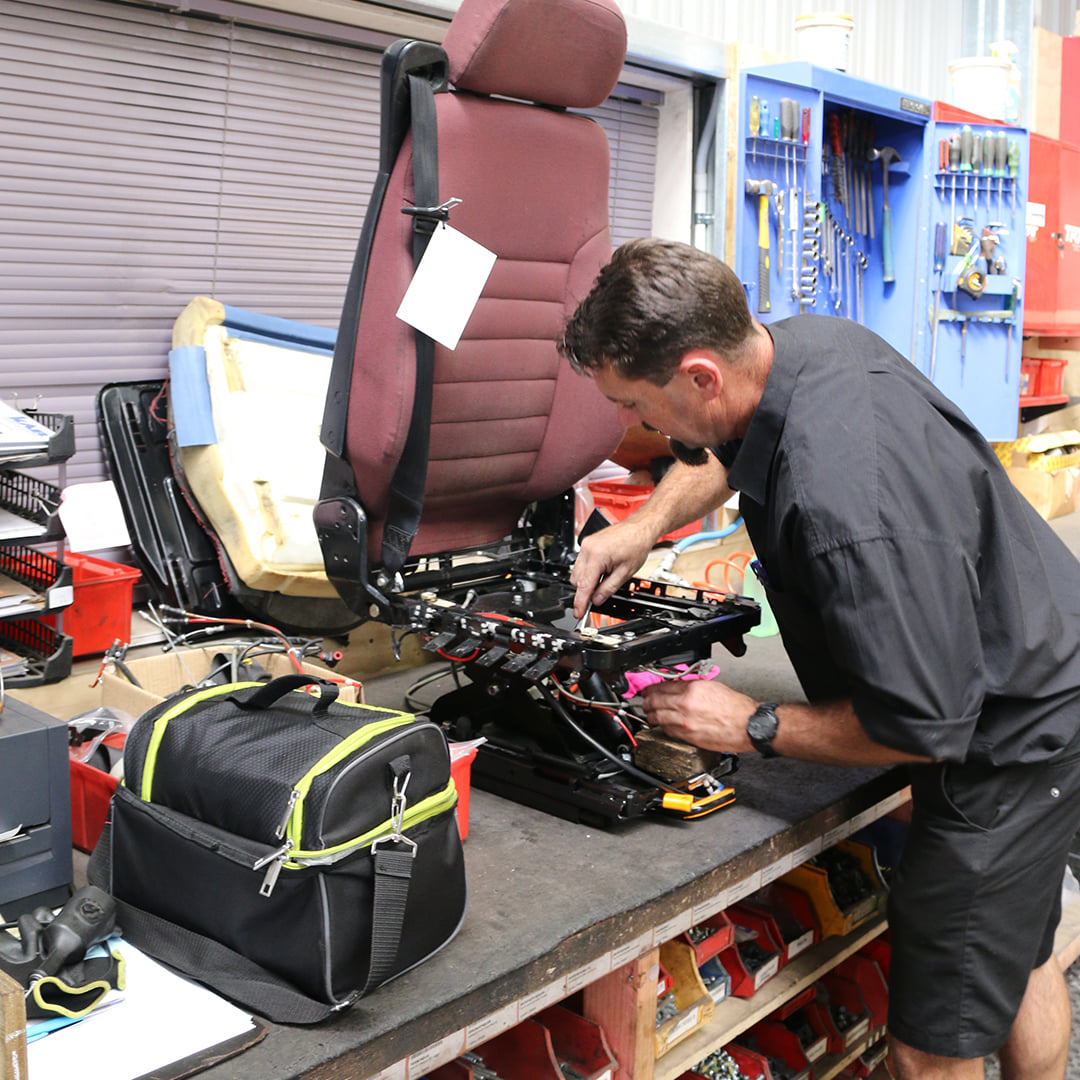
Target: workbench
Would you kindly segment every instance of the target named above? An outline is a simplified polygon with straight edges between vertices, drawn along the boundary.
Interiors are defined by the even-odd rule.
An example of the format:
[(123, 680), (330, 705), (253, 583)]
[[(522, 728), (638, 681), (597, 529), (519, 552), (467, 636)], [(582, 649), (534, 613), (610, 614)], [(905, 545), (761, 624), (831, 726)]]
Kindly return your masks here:
[[(901, 803), (907, 794), (904, 770), (844, 769), (747, 755), (731, 781), (737, 792), (737, 803), (697, 822), (660, 817), (626, 823), (606, 831), (571, 823), (473, 789), (465, 850), (470, 902), (462, 931), (440, 953), (320, 1026), (309, 1028), (271, 1026), (262, 1043), (202, 1074), (209, 1080), (274, 1080), (289, 1077), (413, 1079), (556, 1001), (582, 990), (585, 1013), (602, 1023), (620, 1067), (619, 1080), (674, 1077), (693, 1064), (678, 1045), (653, 1066), (658, 945)], [(747, 658), (721, 660), (727, 675), (750, 694), (800, 701), (801, 695), (777, 638), (750, 640)], [(378, 679), (364, 686), (368, 702), (400, 706), (402, 699)], [(715, 1023), (724, 1025), (725, 1005), (746, 1012), (746, 1001), (722, 1002)], [(725, 1034), (711, 1028), (686, 1040), (691, 1045)], [(765, 987), (751, 1000), (759, 1011)], [(862, 936), (881, 930), (881, 919)], [(736, 1022), (742, 1031), (754, 1018)]]

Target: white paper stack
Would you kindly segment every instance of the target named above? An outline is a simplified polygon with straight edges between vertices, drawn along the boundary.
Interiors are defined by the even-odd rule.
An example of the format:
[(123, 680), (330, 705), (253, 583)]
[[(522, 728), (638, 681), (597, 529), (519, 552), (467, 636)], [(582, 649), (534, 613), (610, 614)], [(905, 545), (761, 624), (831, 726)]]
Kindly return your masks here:
[(55, 433), (50, 429), (4, 401), (0, 400), (0, 456), (19, 455), (44, 451)]

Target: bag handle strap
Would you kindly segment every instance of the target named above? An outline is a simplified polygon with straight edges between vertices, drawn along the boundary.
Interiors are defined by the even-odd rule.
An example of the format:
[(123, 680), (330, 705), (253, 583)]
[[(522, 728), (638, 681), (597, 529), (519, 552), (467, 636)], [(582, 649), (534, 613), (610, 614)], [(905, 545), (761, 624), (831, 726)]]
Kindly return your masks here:
[(315, 676), (302, 673), (281, 676), (264, 685), (246, 698), (233, 697), (229, 699), (246, 711), (256, 711), (268, 708), (291, 691), (310, 685), (318, 685), (320, 689), (320, 696), (314, 707), (314, 713), (324, 713), (337, 698), (339, 691), (338, 685)]

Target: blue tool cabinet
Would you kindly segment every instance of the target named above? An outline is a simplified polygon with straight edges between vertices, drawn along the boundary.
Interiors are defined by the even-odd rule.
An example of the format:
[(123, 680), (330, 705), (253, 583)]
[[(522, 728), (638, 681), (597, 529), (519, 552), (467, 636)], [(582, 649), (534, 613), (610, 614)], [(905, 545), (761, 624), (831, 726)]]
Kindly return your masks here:
[[(988, 439), (1014, 439), (1018, 425), (1028, 140), (1023, 129), (936, 119), (933, 102), (840, 72), (800, 62), (748, 68), (739, 75), (739, 151), (736, 156), (735, 269), (745, 287), (752, 312), (764, 323), (805, 312), (856, 319), (882, 335), (960, 406)], [(996, 149), (987, 170), (965, 167), (976, 136)], [(935, 241), (946, 250), (935, 262)], [(889, 209), (884, 206), (886, 163)], [(997, 148), (1006, 148), (998, 168)]]

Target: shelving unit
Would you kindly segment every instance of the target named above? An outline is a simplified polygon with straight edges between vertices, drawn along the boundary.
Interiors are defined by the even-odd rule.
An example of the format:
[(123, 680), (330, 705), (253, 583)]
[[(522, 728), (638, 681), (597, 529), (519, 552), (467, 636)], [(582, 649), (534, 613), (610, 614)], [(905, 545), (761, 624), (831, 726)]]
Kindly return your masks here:
[(655, 1057), (656, 978), (660, 946), (901, 804), (908, 796), (902, 771), (824, 770), (805, 763), (779, 758), (776, 762), (747, 761), (738, 772), (738, 799), (733, 806), (697, 822), (637, 821), (630, 830), (593, 831), (473, 790), (466, 852), (471, 902), (462, 933), (435, 957), (366, 998), (318, 1032), (276, 1028), (256, 1047), (205, 1074), (208, 1080), (278, 1080), (285, 1077), (353, 1075), (359, 1080), (415, 1080), (556, 1002), (576, 994), (586, 1017), (602, 1026), (619, 1065), (614, 1080), (651, 1080), (676, 1059)]
[[(886, 924), (884, 916), (877, 916), (843, 936), (826, 939), (792, 961), (750, 998), (728, 998), (717, 1006), (711, 1021), (679, 1044), (657, 1061), (654, 1071), (654, 1080), (673, 1080), (715, 1050), (727, 1044), (815, 982), (839, 962), (857, 951), (884, 931)], [(870, 1040), (865, 1038), (844, 1054), (824, 1057), (815, 1067), (815, 1080), (824, 1080), (839, 1073), (848, 1063), (867, 1049)]]
[[(4, 686), (20, 688), (58, 681), (71, 673), (72, 640), (60, 631), (39, 620), (38, 616), (60, 612), (73, 601), (72, 572), (62, 561), (63, 528), (57, 516), (67, 460), (75, 453), (73, 418), (68, 415), (28, 412), (29, 417), (55, 432), (40, 452), (0, 455), (0, 520), (4, 526), (0, 541), (0, 647), (25, 659), (25, 671), (5, 676)], [(60, 487), (17, 470), (60, 465)], [(28, 545), (56, 543), (55, 557)]]

